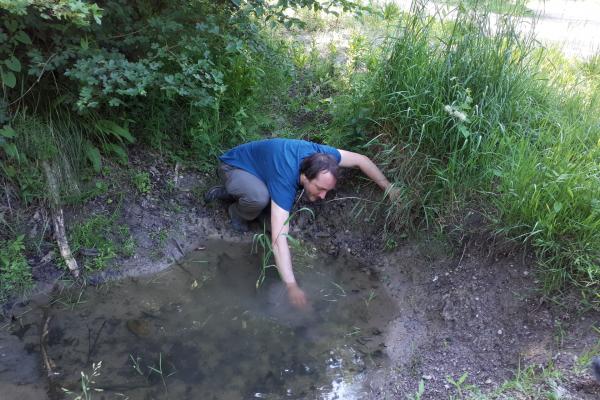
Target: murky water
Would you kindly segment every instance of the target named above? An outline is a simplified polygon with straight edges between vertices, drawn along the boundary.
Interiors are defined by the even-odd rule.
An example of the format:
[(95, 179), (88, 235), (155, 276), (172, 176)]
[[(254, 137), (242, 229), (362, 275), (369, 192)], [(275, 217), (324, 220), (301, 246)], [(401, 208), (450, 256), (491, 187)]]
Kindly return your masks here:
[[(385, 364), (386, 358), (381, 329), (394, 314), (393, 304), (379, 288), (379, 283), (369, 270), (346, 258), (335, 259), (306, 251), (296, 255), (295, 272), (312, 305), (308, 311), (297, 311), (289, 305), (285, 291), (274, 269), (270, 269), (263, 284), (256, 290), (260, 259), (251, 253), (251, 245), (214, 241), (206, 244), (206, 249), (192, 253), (181, 263), (158, 275), (113, 283), (81, 292), (61, 293), (46, 312), (49, 322), (46, 348), (49, 358), (56, 366), (55, 388), (66, 388), (77, 394), (82, 392), (81, 371), (95, 381), (87, 386), (104, 390), (93, 394), (95, 398), (170, 399), (361, 399), (370, 397), (364, 379), (368, 370)], [(92, 364), (103, 361), (96, 377), (91, 377)], [(58, 389), (50, 397), (70, 398)]]

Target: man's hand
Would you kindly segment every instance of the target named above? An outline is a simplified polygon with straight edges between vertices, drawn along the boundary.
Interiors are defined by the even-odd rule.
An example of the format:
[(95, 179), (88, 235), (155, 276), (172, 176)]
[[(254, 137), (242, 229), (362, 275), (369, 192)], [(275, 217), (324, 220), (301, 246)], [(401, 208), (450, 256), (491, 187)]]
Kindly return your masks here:
[(297, 284), (296, 281), (292, 283), (287, 283), (286, 285), (288, 293), (288, 297), (292, 305), (297, 308), (302, 309), (306, 309), (308, 304), (306, 296), (304, 292)]
[(401, 192), (399, 188), (392, 186), (390, 186), (386, 191), (386, 196), (388, 197), (390, 201), (395, 202), (399, 200), (401, 196)]

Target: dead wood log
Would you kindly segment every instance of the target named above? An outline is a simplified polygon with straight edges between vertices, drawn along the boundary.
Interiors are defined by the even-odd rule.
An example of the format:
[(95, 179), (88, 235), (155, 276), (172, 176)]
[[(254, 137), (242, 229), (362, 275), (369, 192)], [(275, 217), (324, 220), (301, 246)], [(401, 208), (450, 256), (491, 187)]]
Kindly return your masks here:
[(52, 213), (52, 217), (55, 235), (60, 252), (69, 270), (75, 279), (79, 278), (79, 268), (77, 262), (73, 256), (67, 239), (64, 221), (64, 216), (63, 211), (60, 205), (60, 195), (57, 180), (53, 169), (47, 161), (43, 161), (42, 164), (45, 174), (50, 194)]

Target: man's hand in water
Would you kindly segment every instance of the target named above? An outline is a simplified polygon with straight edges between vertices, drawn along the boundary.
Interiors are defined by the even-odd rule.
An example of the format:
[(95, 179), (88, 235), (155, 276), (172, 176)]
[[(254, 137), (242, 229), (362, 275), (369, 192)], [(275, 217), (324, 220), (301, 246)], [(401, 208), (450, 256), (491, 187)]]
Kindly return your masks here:
[(298, 283), (292, 282), (294, 283), (287, 283), (286, 285), (289, 299), (292, 305), (297, 308), (302, 309), (306, 309), (308, 304), (306, 296), (304, 292), (297, 284)]

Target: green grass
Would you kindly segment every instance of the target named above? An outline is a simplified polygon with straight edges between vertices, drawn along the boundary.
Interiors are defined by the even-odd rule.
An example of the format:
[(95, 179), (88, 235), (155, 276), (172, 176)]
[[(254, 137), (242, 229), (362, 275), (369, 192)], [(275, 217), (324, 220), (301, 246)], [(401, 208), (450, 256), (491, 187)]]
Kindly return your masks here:
[(537, 252), (544, 289), (555, 290), (570, 282), (586, 288), (596, 288), (600, 282), (600, 160), (600, 92), (597, 57), (583, 64), (570, 63), (538, 48), (533, 35), (517, 35), (518, 17), (510, 16), (500, 19), (495, 30), (489, 28), (490, 9), (474, 13), (462, 8), (450, 19), (441, 20), (426, 13), (424, 2), (416, 1), (410, 13), (402, 15), (395, 38), (390, 39), (377, 65), (366, 71), (357, 71), (350, 81), (351, 89), (335, 99), (334, 125), (328, 133), (327, 141), (339, 146), (373, 154), (402, 193), (400, 201), (385, 210), (386, 228), (400, 230), (406, 227), (439, 226), (443, 229), (456, 222), (469, 206), (483, 211), (499, 232), (517, 243), (530, 244)]
[(91, 271), (101, 270), (107, 267), (113, 259), (120, 255), (126, 257), (133, 255), (136, 248), (136, 243), (131, 235), (128, 227), (123, 225), (116, 225), (116, 214), (109, 215), (101, 214), (97, 214), (75, 225), (70, 229), (69, 238), (71, 249), (74, 254), (79, 254), (83, 260), (83, 266), (86, 270)]
[(25, 256), (24, 234), (10, 240), (0, 241), (0, 302), (5, 302), (10, 295), (21, 294), (31, 287), (33, 283), (32, 278), (31, 269)]
[(543, 399), (558, 399), (562, 398), (559, 387), (562, 377), (560, 372), (551, 365), (545, 368), (541, 369), (532, 366), (527, 368), (517, 370), (513, 379), (506, 381), (497, 389), (491, 393), (487, 394), (481, 394), (478, 390), (474, 390), (469, 398), (485, 400), (520, 398)]
[(132, 176), (132, 180), (133, 184), (137, 190), (141, 194), (149, 194), (152, 187), (149, 173), (144, 171), (137, 171)]

